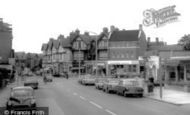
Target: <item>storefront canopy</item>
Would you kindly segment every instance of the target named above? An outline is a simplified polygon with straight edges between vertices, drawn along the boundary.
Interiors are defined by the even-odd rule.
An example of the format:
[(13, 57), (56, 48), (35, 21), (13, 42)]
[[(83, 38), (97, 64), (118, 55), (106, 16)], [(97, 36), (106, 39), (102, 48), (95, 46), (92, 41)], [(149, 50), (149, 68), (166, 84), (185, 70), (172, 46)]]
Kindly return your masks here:
[(114, 60), (112, 61), (108, 61), (108, 64), (113, 65), (118, 65), (131, 64), (139, 64), (139, 60), (122, 60), (116, 61), (118, 60)]
[(184, 60), (182, 61), (186, 60), (190, 60), (190, 56), (178, 56), (174, 57), (170, 57), (171, 60), (177, 60), (181, 61)]

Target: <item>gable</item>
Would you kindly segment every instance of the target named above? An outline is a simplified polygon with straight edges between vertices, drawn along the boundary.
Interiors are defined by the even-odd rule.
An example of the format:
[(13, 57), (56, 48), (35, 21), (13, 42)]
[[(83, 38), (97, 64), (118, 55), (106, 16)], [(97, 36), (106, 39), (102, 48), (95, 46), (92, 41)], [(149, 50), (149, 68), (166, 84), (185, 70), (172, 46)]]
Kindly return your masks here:
[(59, 50), (58, 48), (58, 52), (61, 52), (59, 53), (64, 52), (65, 52), (65, 50), (60, 44)]

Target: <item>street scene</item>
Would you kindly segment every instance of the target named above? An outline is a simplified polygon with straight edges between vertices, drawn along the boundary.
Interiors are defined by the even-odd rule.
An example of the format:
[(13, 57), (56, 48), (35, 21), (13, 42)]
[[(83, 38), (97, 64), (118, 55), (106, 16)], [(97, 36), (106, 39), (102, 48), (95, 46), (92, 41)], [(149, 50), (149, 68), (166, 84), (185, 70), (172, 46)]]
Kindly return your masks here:
[[(138, 5), (136, 0), (128, 2), (126, 7), (126, 1), (121, 0), (101, 1), (90, 1), (84, 0), (71, 2), (58, 0), (38, 1), (36, 0), (27, 2), (23, 0), (16, 2), (11, 2), (7, 0), (0, 11), (0, 115), (190, 115), (190, 35), (188, 30), (189, 20), (188, 5), (177, 0), (171, 2), (170, 0), (153, 2), (149, 0), (145, 0), (147, 4), (141, 1)], [(11, 12), (6, 8), (11, 5)], [(13, 18), (13, 14), (18, 16)], [(127, 13), (127, 15), (122, 14)]]

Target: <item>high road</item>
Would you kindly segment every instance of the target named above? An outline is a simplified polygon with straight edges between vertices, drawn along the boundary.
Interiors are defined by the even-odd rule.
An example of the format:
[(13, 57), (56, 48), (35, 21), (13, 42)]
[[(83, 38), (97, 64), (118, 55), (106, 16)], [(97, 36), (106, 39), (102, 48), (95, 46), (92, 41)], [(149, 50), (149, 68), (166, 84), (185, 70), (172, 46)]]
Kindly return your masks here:
[[(103, 92), (103, 91), (95, 89), (95, 87), (93, 86), (84, 86), (78, 83), (76, 78), (65, 79), (63, 78), (54, 78), (54, 81), (51, 83), (44, 84), (40, 78), (40, 86), (38, 90), (35, 90), (36, 97), (37, 101), (37, 106), (40, 107), (49, 107), (49, 114), (52, 115), (189, 115), (190, 111), (190, 105), (183, 105), (179, 106), (167, 103), (161, 102), (147, 98), (143, 97), (144, 98), (132, 97), (127, 97), (119, 96), (115, 94), (108, 94)], [(5, 100), (2, 99), (6, 97), (6, 95), (9, 95), (9, 88), (6, 88), (5, 91), (1, 91), (0, 98), (0, 100), (6, 101)]]

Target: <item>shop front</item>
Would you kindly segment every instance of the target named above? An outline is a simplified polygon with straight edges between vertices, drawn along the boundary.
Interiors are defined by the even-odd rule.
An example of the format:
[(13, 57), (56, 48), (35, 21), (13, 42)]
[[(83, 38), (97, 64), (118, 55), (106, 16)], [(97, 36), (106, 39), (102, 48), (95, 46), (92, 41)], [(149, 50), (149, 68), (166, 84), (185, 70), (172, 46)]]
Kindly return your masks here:
[[(107, 67), (107, 61), (96, 61), (98, 62), (94, 61), (89, 61), (85, 63), (86, 67), (86, 73), (94, 75), (96, 74), (96, 70), (97, 68), (97, 75), (103, 77), (105, 77), (107, 74), (107, 70), (106, 65)], [(97, 63), (97, 67), (96, 68), (96, 63)]]
[(188, 59), (184, 57), (180, 57), (176, 58), (177, 57), (171, 57), (170, 60), (167, 60), (164, 65), (165, 65), (165, 79), (168, 84), (184, 85), (188, 83), (190, 83), (190, 58)]
[(140, 67), (139, 60), (126, 60), (120, 61), (122, 60), (118, 61), (114, 60), (112, 61), (108, 61), (108, 72), (109, 76), (117, 77), (118, 76), (123, 75), (127, 75), (129, 77), (132, 75), (139, 75), (140, 73)]

